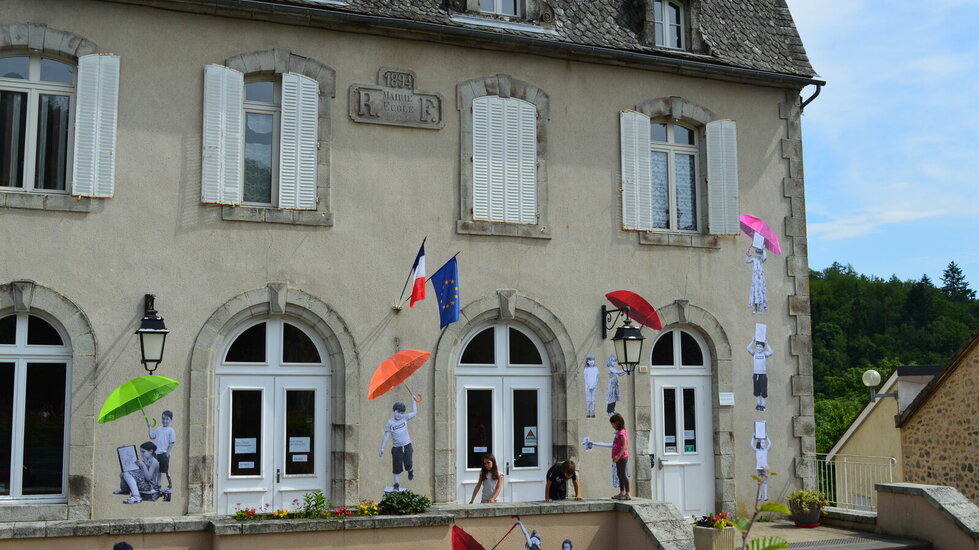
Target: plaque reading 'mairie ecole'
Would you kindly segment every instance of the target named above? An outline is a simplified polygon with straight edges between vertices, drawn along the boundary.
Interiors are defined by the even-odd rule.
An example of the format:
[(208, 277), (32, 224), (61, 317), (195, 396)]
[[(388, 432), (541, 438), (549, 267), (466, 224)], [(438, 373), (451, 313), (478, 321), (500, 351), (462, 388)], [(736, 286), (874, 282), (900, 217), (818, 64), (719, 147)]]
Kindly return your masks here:
[(413, 70), (383, 67), (378, 72), (378, 85), (354, 84), (349, 87), (349, 117), (356, 122), (403, 126), (428, 129), (441, 129), (444, 125), (443, 97), (440, 93), (416, 89), (416, 76)]

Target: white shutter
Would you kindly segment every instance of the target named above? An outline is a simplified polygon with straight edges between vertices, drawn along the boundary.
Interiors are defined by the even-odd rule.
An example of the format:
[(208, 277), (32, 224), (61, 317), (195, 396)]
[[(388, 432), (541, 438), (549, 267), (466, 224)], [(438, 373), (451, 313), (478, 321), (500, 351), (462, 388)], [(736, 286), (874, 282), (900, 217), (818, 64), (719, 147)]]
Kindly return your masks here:
[(316, 179), (317, 163), (318, 82), (308, 77), (294, 73), (283, 74), (281, 107), (278, 208), (290, 209), (315, 210), (317, 199), (317, 183)]
[(622, 220), (624, 229), (639, 230), (653, 230), (652, 211), (652, 181), (650, 161), (650, 118), (642, 113), (630, 110), (620, 112)]
[(536, 168), (537, 158), (537, 134), (536, 107), (532, 104), (522, 100), (512, 98), (509, 100), (516, 105), (518, 113), (518, 128), (512, 142), (518, 145), (517, 157), (519, 180), (519, 215), (517, 221), (521, 223), (537, 223), (537, 172)]
[(503, 99), (496, 96), (488, 96), (487, 100), (489, 111), (488, 119), (489, 139), (489, 177), (488, 181), (489, 213), (488, 219), (498, 222), (505, 222), (506, 210), (505, 200), (506, 170), (506, 140), (505, 113)]
[(706, 128), (707, 144), (708, 195), (709, 211), (709, 232), (715, 234), (739, 234), (739, 186), (738, 181), (736, 123), (732, 120), (720, 120), (708, 123)]
[(490, 152), (489, 146), (490, 140), (489, 115), (489, 97), (481, 97), (474, 100), (473, 105), (473, 127), (472, 131), (473, 141), (473, 156), (472, 161), (473, 167), (472, 184), (473, 220), (489, 220), (489, 194), (490, 166), (489, 156)]
[(78, 61), (77, 90), (77, 107), (75, 117), (72, 194), (78, 196), (101, 197), (112, 197), (114, 193), (114, 180), (120, 58), (110, 54), (93, 54), (80, 57)]
[(243, 168), (243, 108), (244, 88), (243, 73), (223, 66), (211, 64), (205, 67), (202, 167), (202, 202), (236, 205), (242, 202)]

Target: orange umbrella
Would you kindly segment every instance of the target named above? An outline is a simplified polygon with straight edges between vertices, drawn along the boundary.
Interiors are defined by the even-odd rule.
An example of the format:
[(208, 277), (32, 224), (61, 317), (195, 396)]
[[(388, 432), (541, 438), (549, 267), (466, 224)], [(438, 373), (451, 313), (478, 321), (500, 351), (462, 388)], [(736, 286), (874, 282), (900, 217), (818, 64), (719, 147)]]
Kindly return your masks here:
[[(419, 350), (403, 350), (389, 357), (378, 366), (371, 379), (369, 388), (368, 399), (372, 400), (386, 393), (403, 382), (424, 364), (430, 356), (430, 352)], [(409, 388), (409, 392), (416, 401), (420, 401), (422, 397), (411, 393)]]

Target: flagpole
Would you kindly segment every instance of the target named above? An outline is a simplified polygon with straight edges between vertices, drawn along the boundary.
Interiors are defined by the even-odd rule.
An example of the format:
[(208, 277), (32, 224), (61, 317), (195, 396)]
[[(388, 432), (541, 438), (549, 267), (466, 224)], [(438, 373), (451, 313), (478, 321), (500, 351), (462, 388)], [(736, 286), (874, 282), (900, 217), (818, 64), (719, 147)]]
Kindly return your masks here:
[(461, 250), (457, 252), (448, 260), (447, 259), (440, 268), (433, 273), (434, 274), (426, 279), (426, 284), (431, 280), (435, 273), (436, 273), (450, 261), (461, 253)]
[[(395, 305), (395, 309), (401, 309), (403, 302), (404, 294), (409, 282), (411, 281), (412, 276), (414, 273), (414, 262), (413, 265), (410, 269), (408, 277), (406, 279), (403, 289), (396, 306)], [(423, 242), (421, 243), (420, 248), (423, 247), (427, 239), (427, 236), (423, 238)]]

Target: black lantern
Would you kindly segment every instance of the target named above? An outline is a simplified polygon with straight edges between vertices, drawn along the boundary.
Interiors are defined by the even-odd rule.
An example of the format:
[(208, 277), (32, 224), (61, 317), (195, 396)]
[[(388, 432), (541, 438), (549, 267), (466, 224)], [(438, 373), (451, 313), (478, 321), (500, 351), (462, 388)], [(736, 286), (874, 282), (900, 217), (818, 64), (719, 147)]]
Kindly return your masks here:
[(166, 337), (169, 332), (164, 323), (164, 319), (158, 315), (154, 307), (155, 295), (147, 294), (144, 297), (144, 315), (141, 321), (140, 326), (136, 332), (140, 339), (141, 361), (145, 369), (152, 374), (162, 360)]
[[(626, 374), (631, 374), (641, 359), (643, 343), (645, 339), (639, 327), (632, 324), (628, 307), (614, 310), (608, 310), (602, 305), (603, 328), (602, 333), (603, 340), (607, 337), (607, 332), (623, 312), (626, 316), (623, 324), (617, 328), (612, 339), (618, 364)], [(611, 316), (612, 313), (618, 313), (613, 321)]]

